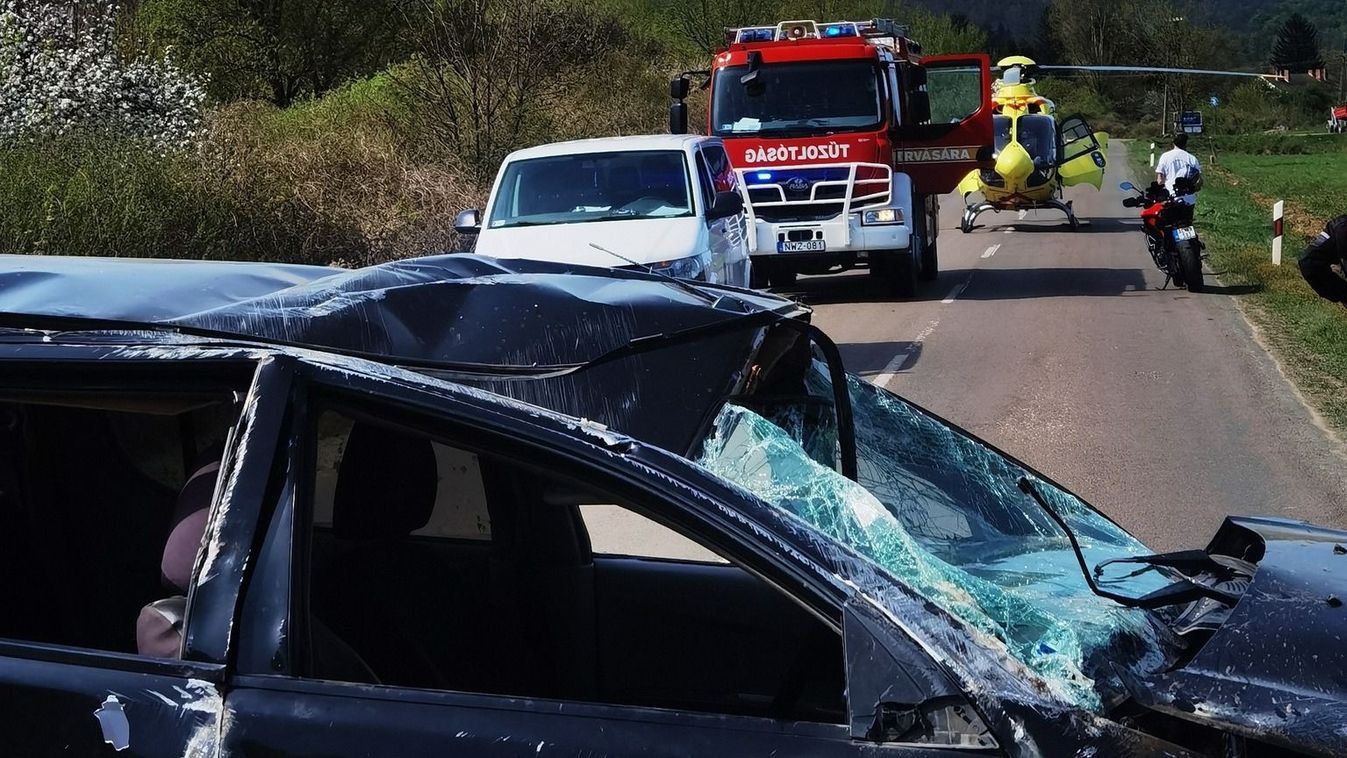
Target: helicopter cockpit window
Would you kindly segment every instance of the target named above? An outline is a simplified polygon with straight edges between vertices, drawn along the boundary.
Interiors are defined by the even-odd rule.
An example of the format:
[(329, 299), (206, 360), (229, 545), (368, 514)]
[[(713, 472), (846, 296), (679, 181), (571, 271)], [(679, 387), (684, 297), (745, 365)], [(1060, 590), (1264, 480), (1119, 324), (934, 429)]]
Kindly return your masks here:
[(1054, 165), (1056, 161), (1056, 129), (1054, 119), (1047, 115), (1025, 115), (1018, 118), (1017, 141), (1033, 159), (1035, 167), (1041, 169)]
[(993, 123), (995, 146), (995, 151), (998, 155), (1010, 142), (1012, 121), (1009, 116), (993, 116)]

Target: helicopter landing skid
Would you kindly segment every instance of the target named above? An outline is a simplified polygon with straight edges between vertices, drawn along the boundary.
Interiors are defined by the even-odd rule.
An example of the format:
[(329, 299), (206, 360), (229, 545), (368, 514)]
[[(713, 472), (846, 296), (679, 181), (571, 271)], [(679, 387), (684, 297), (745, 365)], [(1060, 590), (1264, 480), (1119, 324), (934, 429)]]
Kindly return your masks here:
[(1052, 209), (1059, 210), (1066, 215), (1071, 231), (1078, 231), (1080, 224), (1074, 213), (1071, 201), (1060, 201), (1055, 199), (1008, 207), (1000, 207), (990, 202), (985, 201), (972, 205), (967, 206), (961, 219), (960, 228), (963, 233), (970, 233), (974, 227), (977, 217), (989, 210), (998, 213), (1003, 210), (1029, 210)]

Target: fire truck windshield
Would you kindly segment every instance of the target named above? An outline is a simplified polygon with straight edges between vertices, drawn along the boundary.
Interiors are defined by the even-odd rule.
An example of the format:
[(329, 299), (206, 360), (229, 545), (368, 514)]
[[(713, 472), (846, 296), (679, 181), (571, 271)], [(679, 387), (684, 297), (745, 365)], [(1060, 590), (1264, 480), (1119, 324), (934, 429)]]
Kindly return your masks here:
[(801, 136), (823, 132), (848, 131), (878, 128), (883, 122), (880, 73), (871, 61), (857, 60), (770, 63), (761, 66), (754, 81), (746, 85), (739, 79), (749, 71), (745, 65), (718, 70), (715, 78), (712, 111), (713, 134), (720, 136), (744, 136), (748, 135)]

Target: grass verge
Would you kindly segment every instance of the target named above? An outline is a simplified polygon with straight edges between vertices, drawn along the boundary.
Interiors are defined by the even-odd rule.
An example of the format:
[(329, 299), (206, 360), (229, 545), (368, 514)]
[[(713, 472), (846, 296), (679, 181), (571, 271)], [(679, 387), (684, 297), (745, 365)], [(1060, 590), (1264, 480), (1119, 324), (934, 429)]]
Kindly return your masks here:
[[(1347, 439), (1347, 309), (1322, 300), (1305, 283), (1295, 263), (1308, 240), (1322, 229), (1325, 219), (1347, 211), (1347, 182), (1339, 168), (1347, 156), (1347, 139), (1336, 142), (1317, 140), (1303, 153), (1277, 154), (1226, 153), (1218, 156), (1216, 166), (1206, 166), (1206, 182), (1199, 201), (1197, 224), (1207, 245), (1209, 264), (1226, 288), (1240, 292), (1240, 303), (1290, 377), (1340, 439)], [(1281, 267), (1271, 264), (1271, 208), (1274, 198), (1286, 201), (1286, 230)], [(1149, 184), (1148, 156), (1139, 141), (1129, 155), (1136, 181)]]

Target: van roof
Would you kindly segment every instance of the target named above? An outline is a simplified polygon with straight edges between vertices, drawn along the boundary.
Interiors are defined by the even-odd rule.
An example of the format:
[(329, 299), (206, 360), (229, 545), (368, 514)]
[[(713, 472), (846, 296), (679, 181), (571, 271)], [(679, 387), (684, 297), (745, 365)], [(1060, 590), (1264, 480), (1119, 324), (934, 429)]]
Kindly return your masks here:
[(718, 138), (697, 135), (675, 134), (658, 134), (586, 139), (545, 144), (516, 151), (508, 155), (507, 161), (575, 154), (630, 151), (671, 150), (685, 151), (700, 142), (721, 142)]

